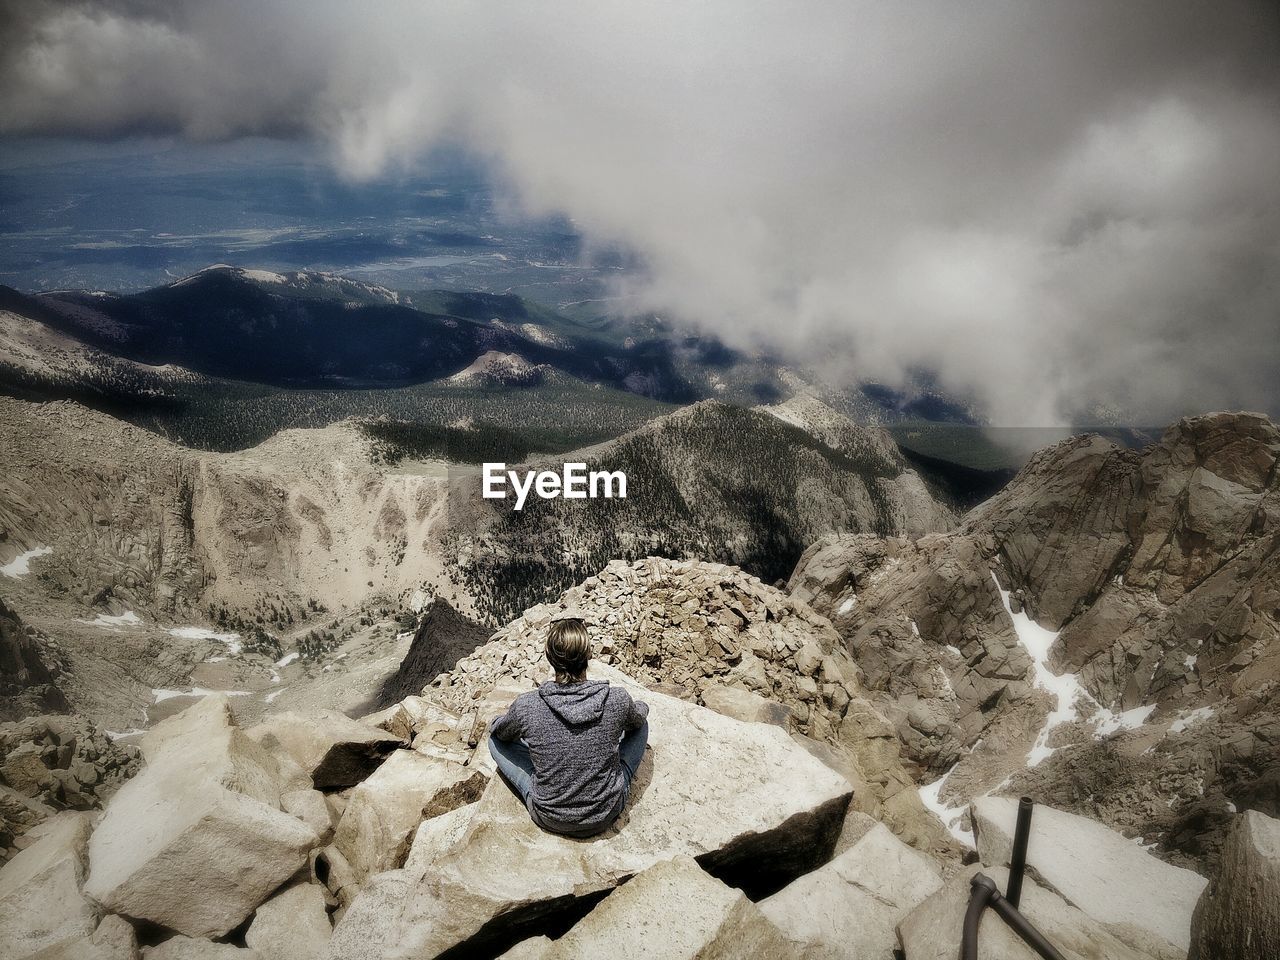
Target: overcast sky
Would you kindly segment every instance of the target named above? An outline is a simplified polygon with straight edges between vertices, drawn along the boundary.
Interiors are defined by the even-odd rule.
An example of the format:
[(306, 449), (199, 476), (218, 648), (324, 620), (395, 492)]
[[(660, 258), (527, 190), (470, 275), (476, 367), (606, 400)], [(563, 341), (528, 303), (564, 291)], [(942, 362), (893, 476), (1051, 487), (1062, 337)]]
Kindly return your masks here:
[(536, 3), (128, 0), (89, 3), (0, 0), (0, 132), (113, 138), (161, 132), (209, 141), (258, 135), (311, 139), (351, 178), (376, 176), (420, 156), (441, 139), (462, 142), (495, 164), (511, 194), (532, 211), (569, 214), (589, 239), (629, 245), (648, 266), (636, 292), (735, 341), (779, 344), (838, 373), (892, 381), (908, 368), (936, 369), (947, 389), (976, 395), (997, 423), (1051, 424), (1093, 406), (1135, 409), (1150, 417), (1233, 405), (1277, 409), (1280, 344), (1280, 3), (1119, 0), (1055, 2), (646, 2)]

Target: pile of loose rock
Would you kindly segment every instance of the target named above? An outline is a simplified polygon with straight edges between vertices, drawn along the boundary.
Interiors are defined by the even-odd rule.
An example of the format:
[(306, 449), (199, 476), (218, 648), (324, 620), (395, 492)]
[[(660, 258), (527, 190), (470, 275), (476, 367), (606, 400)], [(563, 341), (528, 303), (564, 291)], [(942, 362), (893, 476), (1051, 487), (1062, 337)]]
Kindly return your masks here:
[(112, 741), (100, 728), (83, 718), (71, 715), (35, 716), (18, 722), (0, 724), (0, 862), (6, 861), (27, 845), (26, 832), (59, 810), (91, 810), (99, 808), (139, 767), (138, 750)]

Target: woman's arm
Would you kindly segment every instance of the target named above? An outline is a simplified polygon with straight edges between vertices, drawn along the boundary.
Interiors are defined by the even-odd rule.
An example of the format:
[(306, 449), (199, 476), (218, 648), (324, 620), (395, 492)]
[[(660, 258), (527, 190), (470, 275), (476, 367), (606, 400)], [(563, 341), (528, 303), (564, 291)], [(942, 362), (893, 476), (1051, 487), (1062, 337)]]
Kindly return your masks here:
[(625, 690), (622, 692), (626, 695), (628, 702), (628, 710), (623, 729), (628, 732), (639, 729), (646, 721), (649, 711), (648, 704), (642, 701), (633, 700)]
[(510, 707), (506, 713), (494, 719), (489, 726), (490, 737), (506, 742), (518, 740), (523, 736), (523, 726), (521, 722), (518, 698)]

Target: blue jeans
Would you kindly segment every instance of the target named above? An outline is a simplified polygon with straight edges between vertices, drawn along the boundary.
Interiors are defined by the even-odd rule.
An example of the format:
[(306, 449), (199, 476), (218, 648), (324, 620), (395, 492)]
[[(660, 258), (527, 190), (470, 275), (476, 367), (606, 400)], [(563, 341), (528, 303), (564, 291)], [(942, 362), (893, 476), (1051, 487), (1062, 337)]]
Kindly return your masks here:
[[(489, 740), (489, 749), (500, 773), (527, 805), (533, 785), (534, 768), (527, 744), (524, 740), (503, 741), (491, 736)], [(649, 730), (647, 720), (639, 728), (624, 735), (619, 743), (619, 757), (625, 782), (625, 789), (628, 793), (641, 763), (647, 746)]]

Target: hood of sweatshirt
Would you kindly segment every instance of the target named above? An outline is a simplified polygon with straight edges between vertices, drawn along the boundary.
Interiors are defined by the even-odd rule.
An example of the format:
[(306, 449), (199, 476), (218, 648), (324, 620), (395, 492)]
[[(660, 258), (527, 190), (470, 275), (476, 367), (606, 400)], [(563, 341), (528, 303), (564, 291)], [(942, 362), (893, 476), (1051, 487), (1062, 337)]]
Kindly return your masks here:
[(539, 688), (539, 694), (550, 710), (569, 725), (580, 725), (598, 721), (603, 715), (608, 695), (608, 681), (592, 680), (570, 684), (562, 684), (552, 681), (544, 682)]

